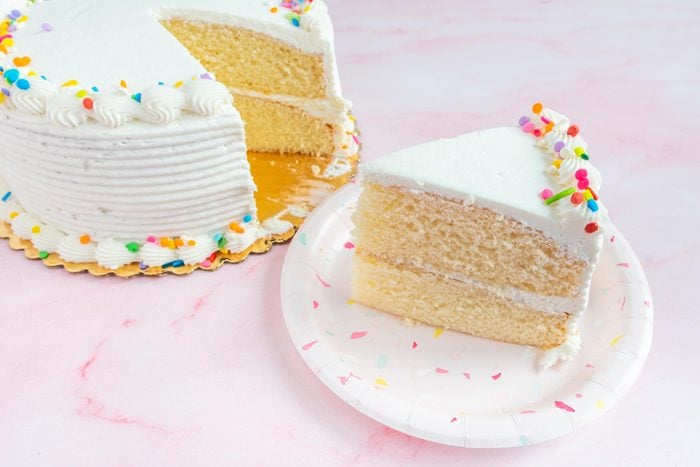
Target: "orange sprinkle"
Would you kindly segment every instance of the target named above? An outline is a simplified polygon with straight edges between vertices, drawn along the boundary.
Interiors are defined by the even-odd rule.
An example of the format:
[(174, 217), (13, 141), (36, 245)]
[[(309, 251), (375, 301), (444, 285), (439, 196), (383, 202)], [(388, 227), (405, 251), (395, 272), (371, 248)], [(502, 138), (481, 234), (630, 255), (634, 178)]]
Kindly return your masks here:
[(556, 167), (557, 169), (560, 168), (561, 164), (561, 160), (559, 159), (557, 159), (552, 162), (552, 165)]
[(85, 234), (80, 237), (80, 243), (82, 244), (86, 244), (90, 243), (91, 239), (89, 235)]
[(278, 10), (278, 8), (276, 7), (272, 7), (270, 10), (271, 13), (276, 13)]
[(7, 49), (4, 45), (0, 43), (0, 52), (7, 54), (8, 50)]
[(127, 88), (127, 84), (125, 80), (121, 80), (120, 82), (120, 86), (123, 88)]
[(42, 231), (41, 230), (40, 226), (37, 225), (32, 228), (32, 233), (37, 234), (38, 234)]
[(533, 113), (538, 114), (542, 111), (543, 107), (542, 103), (538, 102), (534, 104), (532, 108)]
[(187, 243), (188, 246), (193, 247), (196, 245), (196, 241), (191, 239)]
[(166, 237), (162, 237), (160, 240), (160, 245), (163, 247), (168, 247), (169, 245), (169, 239)]
[(15, 211), (14, 211), (9, 214), (10, 219), (13, 219), (19, 216), (19, 212)]
[(17, 67), (22, 67), (27, 66), (31, 62), (31, 58), (26, 56), (22, 56), (24, 57), (15, 57), (13, 60), (13, 64)]
[(180, 238), (176, 238), (174, 241), (175, 246), (178, 247), (182, 247), (184, 245), (184, 241)]
[(231, 222), (229, 225), (229, 229), (234, 232), (239, 233), (241, 234), (245, 232), (245, 229), (241, 227), (238, 223), (234, 222)]

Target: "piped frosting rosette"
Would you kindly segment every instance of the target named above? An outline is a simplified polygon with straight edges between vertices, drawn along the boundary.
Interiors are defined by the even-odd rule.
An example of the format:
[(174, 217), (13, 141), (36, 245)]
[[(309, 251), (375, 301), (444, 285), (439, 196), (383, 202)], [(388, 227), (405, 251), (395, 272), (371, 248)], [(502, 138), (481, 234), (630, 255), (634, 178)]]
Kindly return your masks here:
[(601, 211), (598, 194), (602, 184), (602, 178), (599, 171), (590, 163), (588, 146), (580, 134), (579, 126), (570, 122), (569, 118), (543, 106), (540, 102), (533, 105), (531, 115), (520, 117), (519, 124), (522, 130), (536, 137), (539, 145), (552, 159), (547, 171), (552, 181), (552, 188), (543, 188), (541, 196), (546, 205), (552, 205), (564, 223), (581, 223), (585, 232), (589, 234), (600, 232), (599, 227)]

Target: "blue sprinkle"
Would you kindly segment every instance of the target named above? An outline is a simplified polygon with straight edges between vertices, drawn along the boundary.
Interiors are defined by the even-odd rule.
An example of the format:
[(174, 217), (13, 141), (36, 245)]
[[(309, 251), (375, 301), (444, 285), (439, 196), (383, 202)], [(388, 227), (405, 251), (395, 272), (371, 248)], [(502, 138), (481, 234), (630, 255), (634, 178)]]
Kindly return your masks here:
[(3, 76), (9, 84), (13, 84), (18, 79), (20, 75), (19, 70), (15, 69), (9, 69), (4, 72)]
[(97, 86), (93, 86), (91, 89), (95, 92), (99, 92), (99, 88)]
[(1, 197), (2, 202), (6, 202), (10, 197), (11, 196), (11, 192), (9, 190), (7, 193), (6, 192), (2, 198)]
[(250, 223), (252, 220), (253, 219), (251, 214), (247, 214), (243, 217), (243, 221), (246, 223)]
[(0, 67), (0, 72), (1, 74), (4, 70), (4, 69), (1, 65)]
[(587, 201), (587, 205), (589, 209), (593, 212), (599, 211), (598, 210), (599, 208), (597, 203), (595, 200), (591, 199)]
[(8, 17), (11, 19), (19, 19), (22, 15), (22, 13), (18, 10), (14, 9), (9, 13)]
[(164, 82), (160, 81), (159, 80), (158, 85), (163, 86), (164, 84)]
[(6, 97), (10, 97), (11, 94), (9, 90), (8, 89), (2, 88), (1, 91)]
[(292, 23), (295, 27), (299, 27), (300, 23), (299, 24), (299, 19), (295, 18), (292, 18)]
[(46, 76), (42, 75), (39, 77), (44, 80), (47, 80)]
[(175, 267), (175, 268), (184, 266), (184, 264), (185, 264), (183, 260), (176, 260), (162, 265), (162, 268)]
[(222, 238), (224, 236), (220, 233), (219, 233), (214, 236), (214, 240), (215, 242), (219, 242)]
[(18, 79), (15, 84), (19, 89), (26, 90), (30, 89), (31, 86), (30, 85), (29, 81), (25, 79)]
[(140, 269), (147, 269), (148, 267), (142, 260), (139, 265)]
[(141, 103), (141, 93), (137, 93), (133, 95), (132, 94), (132, 99), (139, 103)]

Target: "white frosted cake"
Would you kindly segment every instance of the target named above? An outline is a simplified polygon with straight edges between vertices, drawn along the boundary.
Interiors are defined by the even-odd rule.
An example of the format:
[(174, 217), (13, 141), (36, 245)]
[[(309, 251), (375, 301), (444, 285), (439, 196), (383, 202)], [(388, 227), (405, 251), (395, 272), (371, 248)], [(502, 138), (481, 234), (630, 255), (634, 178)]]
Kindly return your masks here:
[(42, 257), (54, 253), (67, 263), (95, 263), (112, 270), (137, 262), (144, 268), (204, 264), (218, 251), (243, 252), (258, 239), (290, 229), (292, 225), (276, 220), (260, 225), (253, 194), (256, 189), (246, 155), (246, 151), (327, 157), (329, 173), (337, 174), (350, 167), (346, 161), (357, 153), (358, 143), (347, 101), (342, 98), (335, 60), (332, 25), (323, 1), (266, 2), (254, 0), (171, 0), (166, 2), (145, 0), (54, 0), (49, 2), (0, 0), (0, 59), (0, 222), (6, 222), (15, 236), (31, 241)]
[(360, 303), (413, 320), (492, 339), (534, 346), (546, 351), (541, 362), (547, 368), (560, 359), (572, 358), (581, 346), (577, 323), (588, 304), (590, 283), (602, 244), (602, 225), (606, 213), (597, 196), (602, 177), (589, 160), (587, 145), (569, 119), (535, 103), (531, 115), (520, 118), (520, 126), (483, 130), (406, 149), (361, 167), (362, 192), (354, 218), (356, 253), (353, 266), (353, 298)]

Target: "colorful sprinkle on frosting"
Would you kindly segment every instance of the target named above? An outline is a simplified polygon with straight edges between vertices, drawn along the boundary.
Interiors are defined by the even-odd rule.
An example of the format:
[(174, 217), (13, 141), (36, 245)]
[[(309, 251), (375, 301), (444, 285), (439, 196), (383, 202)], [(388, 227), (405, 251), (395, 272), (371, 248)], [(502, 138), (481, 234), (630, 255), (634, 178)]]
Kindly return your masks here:
[(600, 177), (596, 170), (590, 164), (585, 142), (580, 138), (580, 125), (570, 123), (568, 119), (544, 107), (540, 101), (532, 105), (532, 114), (519, 117), (518, 124), (523, 131), (531, 134), (537, 139), (539, 144), (553, 157), (549, 170), (560, 187), (557, 191), (547, 188), (542, 189), (540, 196), (546, 205), (554, 205), (566, 198), (569, 198), (568, 209), (574, 210), (588, 220), (583, 230), (589, 234), (599, 231), (598, 216), (600, 208), (596, 191), (600, 184)]

